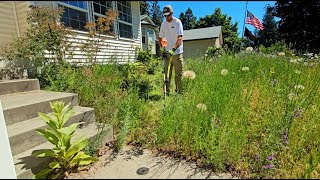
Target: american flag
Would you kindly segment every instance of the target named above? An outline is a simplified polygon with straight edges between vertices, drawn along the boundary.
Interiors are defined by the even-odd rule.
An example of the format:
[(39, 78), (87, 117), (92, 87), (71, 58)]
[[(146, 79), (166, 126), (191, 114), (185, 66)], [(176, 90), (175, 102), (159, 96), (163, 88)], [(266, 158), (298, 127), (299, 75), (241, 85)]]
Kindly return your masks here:
[(246, 22), (244, 23), (249, 24), (250, 24), (254, 26), (254, 27), (258, 29), (263, 30), (264, 28), (262, 24), (259, 20), (258, 18), (257, 18), (251, 13), (247, 10)]

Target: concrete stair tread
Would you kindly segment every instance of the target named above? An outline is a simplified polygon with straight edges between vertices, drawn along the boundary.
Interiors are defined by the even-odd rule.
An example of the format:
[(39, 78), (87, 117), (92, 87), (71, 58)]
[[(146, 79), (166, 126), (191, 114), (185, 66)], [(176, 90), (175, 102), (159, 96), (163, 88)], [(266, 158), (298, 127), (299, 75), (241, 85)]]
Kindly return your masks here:
[[(9, 137), (15, 136), (31, 130), (35, 130), (41, 128), (47, 124), (39, 117), (38, 117), (36, 118), (35, 118), (24, 121), (10, 125), (7, 126), (7, 129)], [(74, 116), (83, 113), (87, 111), (92, 111), (93, 109), (93, 108), (77, 106), (74, 106), (74, 112), (75, 112)], [(51, 114), (50, 112), (49, 114)]]
[(62, 98), (77, 95), (73, 93), (57, 92), (38, 90), (36, 90), (34, 91), (23, 92), (10, 94), (2, 95), (0, 97), (1, 102), (4, 110), (15, 108), (23, 106), (30, 105), (41, 102), (48, 101), (52, 101), (59, 98)]
[[(36, 174), (34, 173), (39, 171), (40, 170), (48, 167), (44, 165), (45, 160), (42, 158), (38, 158), (31, 156), (32, 152), (34, 151), (46, 149), (50, 149), (54, 147), (51, 143), (47, 142), (44, 143), (39, 145), (38, 145), (14, 156), (13, 156), (16, 172), (18, 179), (24, 178), (31, 178), (32, 174)], [(92, 139), (97, 136), (98, 130), (96, 123), (92, 123), (82, 129), (78, 129), (75, 131), (75, 135), (72, 139), (72, 141), (76, 140), (78, 138), (83, 136), (89, 139)], [(109, 126), (105, 128), (105, 130), (108, 135), (103, 135), (108, 137), (103, 139), (102, 141), (105, 141), (106, 139), (111, 140), (112, 138), (112, 128), (113, 127)], [(41, 165), (42, 165), (41, 169), (39, 169), (40, 164)]]
[(10, 94), (14, 93), (31, 91), (36, 90), (40, 90), (40, 87), (38, 79), (17, 79), (15, 80), (1, 80), (0, 83), (0, 95)]

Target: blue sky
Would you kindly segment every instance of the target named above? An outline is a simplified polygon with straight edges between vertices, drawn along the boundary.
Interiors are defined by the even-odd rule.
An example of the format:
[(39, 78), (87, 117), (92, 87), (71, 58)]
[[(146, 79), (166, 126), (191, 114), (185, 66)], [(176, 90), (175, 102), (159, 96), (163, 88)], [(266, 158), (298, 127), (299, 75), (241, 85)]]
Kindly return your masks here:
[[(208, 14), (212, 14), (215, 8), (221, 8), (223, 14), (227, 14), (228, 16), (232, 17), (232, 23), (238, 22), (238, 29), (239, 37), (243, 36), (242, 35), (244, 19), (246, 3), (246, 1), (158, 1), (161, 11), (164, 6), (168, 4), (172, 6), (174, 12), (174, 16), (178, 18), (180, 13), (186, 11), (189, 6), (192, 10), (193, 13), (197, 18), (198, 21), (200, 17), (203, 17)], [(265, 9), (264, 8), (267, 4), (274, 5), (276, 1), (248, 1), (247, 8), (254, 15), (262, 22), (263, 17), (265, 13)], [(249, 24), (244, 24), (248, 29), (253, 32), (255, 28)], [(280, 19), (276, 18), (276, 22)]]

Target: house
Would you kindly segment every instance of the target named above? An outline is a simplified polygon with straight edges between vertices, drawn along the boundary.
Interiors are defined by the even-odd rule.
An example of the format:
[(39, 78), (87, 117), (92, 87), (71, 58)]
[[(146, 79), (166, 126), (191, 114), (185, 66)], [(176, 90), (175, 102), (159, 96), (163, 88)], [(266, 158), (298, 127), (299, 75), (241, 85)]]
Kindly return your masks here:
[(141, 21), (142, 35), (142, 48), (143, 50), (147, 50), (150, 46), (151, 44), (151, 52), (152, 54), (156, 54), (157, 50), (156, 50), (158, 45), (158, 41), (159, 27), (156, 25), (154, 23), (148, 15), (141, 15), (140, 19)]
[(191, 58), (195, 56), (204, 56), (208, 47), (211, 46), (221, 47), (223, 43), (223, 39), (222, 35), (221, 26), (214, 26), (216, 27), (200, 28), (198, 29), (184, 30), (183, 40), (184, 52), (183, 54), (184, 58)]
[[(53, 8), (64, 7), (65, 11), (61, 19), (66, 26), (72, 27), (77, 34), (74, 40), (79, 40), (79, 42), (83, 39), (86, 32), (84, 28), (86, 22), (90, 22), (95, 21), (99, 16), (105, 16), (106, 9), (118, 10), (119, 16), (115, 19), (112, 30), (115, 35), (104, 35), (106, 38), (102, 47), (98, 53), (97, 58), (98, 62), (104, 62), (116, 56), (117, 61), (121, 63), (123, 62), (134, 61), (137, 57), (137, 49), (142, 47), (141, 38), (140, 7), (139, 1), (0, 1), (0, 45), (2, 45), (12, 41), (13, 37), (20, 37), (28, 27), (26, 19), (27, 17), (27, 11), (30, 10), (30, 6), (41, 7), (55, 7)], [(86, 58), (83, 52), (79, 50), (73, 52), (74, 55), (70, 61), (76, 63), (81, 63), (86, 62)]]

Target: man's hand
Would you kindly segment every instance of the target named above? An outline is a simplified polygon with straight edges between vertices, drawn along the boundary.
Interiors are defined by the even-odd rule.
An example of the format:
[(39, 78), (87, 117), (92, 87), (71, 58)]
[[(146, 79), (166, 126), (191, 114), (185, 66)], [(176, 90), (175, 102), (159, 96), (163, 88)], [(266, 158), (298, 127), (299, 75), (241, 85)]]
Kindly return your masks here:
[(174, 56), (173, 55), (176, 49), (174, 48), (171, 49), (173, 50), (169, 50), (168, 53), (170, 56)]

